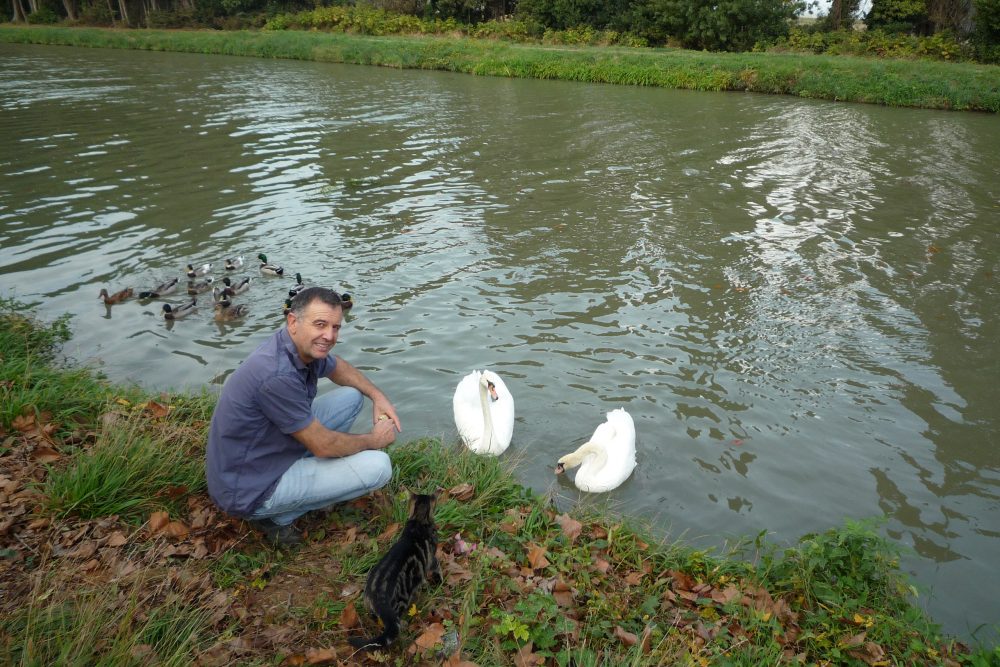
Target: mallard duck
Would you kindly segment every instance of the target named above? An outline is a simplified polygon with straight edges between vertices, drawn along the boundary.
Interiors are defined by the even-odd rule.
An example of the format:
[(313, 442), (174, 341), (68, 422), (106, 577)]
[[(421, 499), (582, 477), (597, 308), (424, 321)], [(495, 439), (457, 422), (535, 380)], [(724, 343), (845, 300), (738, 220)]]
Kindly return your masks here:
[(340, 295), (342, 307), (345, 312), (351, 309), (354, 304), (351, 295), (348, 293), (344, 293)]
[(456, 426), (463, 442), (469, 449), (478, 454), (499, 455), (507, 449), (511, 441), (515, 415), (513, 398), (502, 379), (494, 372), (486, 370), (481, 372), (476, 370), (464, 377), (457, 387), (453, 397), (453, 409)]
[(230, 300), (225, 299), (214, 304), (215, 315), (214, 316), (216, 321), (225, 321), (243, 318), (248, 312), (248, 306), (244, 304), (238, 304), (234, 305)]
[(197, 267), (189, 263), (186, 268), (186, 275), (190, 278), (195, 278), (207, 274), (211, 270), (212, 264), (207, 263)]
[(257, 256), (261, 263), (259, 268), (261, 272), (267, 275), (282, 276), (284, 272), (283, 267), (269, 263), (265, 254), (262, 253)]
[(207, 291), (211, 288), (214, 281), (213, 277), (209, 277), (205, 280), (200, 282), (194, 281), (189, 282), (187, 290), (188, 294), (193, 295), (202, 293)]
[(196, 309), (196, 299), (193, 299), (188, 303), (176, 305), (164, 304), (162, 308), (164, 318), (168, 320), (175, 320), (184, 318)]
[(227, 271), (234, 271), (240, 268), (244, 265), (244, 256), (240, 256), (235, 258), (226, 259), (224, 263), (224, 269)]
[(158, 285), (147, 291), (141, 291), (138, 296), (142, 299), (147, 299), (158, 298), (161, 296), (172, 293), (177, 289), (180, 279), (175, 277)]
[(291, 311), (292, 299), (288, 298), (284, 301), (283, 310), (283, 315), (287, 315)]
[(231, 299), (235, 295), (230, 288), (220, 288), (216, 286), (212, 288), (213, 302), (220, 302), (227, 299)]
[(558, 459), (555, 474), (561, 474), (568, 468), (580, 466), (574, 480), (575, 485), (582, 491), (595, 493), (609, 491), (616, 488), (629, 477), (636, 465), (635, 432), (633, 419), (622, 407), (607, 413), (605, 422), (599, 425), (588, 442), (583, 444), (575, 451)]
[(233, 295), (242, 293), (248, 290), (252, 279), (248, 275), (239, 280), (234, 282), (227, 276), (223, 278), (223, 283), (228, 291), (230, 291)]
[(133, 288), (129, 287), (110, 295), (105, 287), (100, 290), (99, 298), (103, 299), (105, 304), (110, 306), (111, 305), (119, 303), (133, 296)]
[(296, 283), (293, 287), (289, 289), (288, 293), (289, 297), (294, 297), (306, 287), (303, 283), (300, 272), (295, 274)]

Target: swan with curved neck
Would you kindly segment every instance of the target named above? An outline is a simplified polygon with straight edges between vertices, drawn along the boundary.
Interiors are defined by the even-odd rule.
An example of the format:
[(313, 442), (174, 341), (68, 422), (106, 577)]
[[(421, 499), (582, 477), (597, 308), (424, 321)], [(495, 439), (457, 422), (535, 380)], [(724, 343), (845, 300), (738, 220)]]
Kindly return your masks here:
[(504, 382), (495, 372), (488, 371), (475, 371), (464, 377), (456, 389), (453, 399), (453, 407), (456, 426), (463, 443), (472, 451), (480, 454), (499, 455), (509, 447), (512, 435), (514, 418), (514, 408), (513, 399)]
[(630, 415), (624, 409), (620, 408), (607, 413), (607, 420), (598, 426), (590, 440), (582, 445), (577, 450), (560, 458), (555, 469), (556, 474), (561, 474), (567, 469), (579, 467), (574, 482), (579, 489), (586, 492), (605, 492), (616, 488), (628, 478), (635, 466), (635, 436), (634, 423)]

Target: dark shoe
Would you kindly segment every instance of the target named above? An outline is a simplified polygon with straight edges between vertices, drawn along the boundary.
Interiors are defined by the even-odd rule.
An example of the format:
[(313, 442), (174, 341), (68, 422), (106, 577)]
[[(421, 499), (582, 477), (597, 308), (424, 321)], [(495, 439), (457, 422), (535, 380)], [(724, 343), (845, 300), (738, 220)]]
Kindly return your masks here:
[(302, 535), (301, 531), (291, 524), (285, 525), (276, 524), (272, 519), (259, 519), (257, 520), (248, 520), (248, 523), (265, 536), (270, 541), (279, 545), (294, 545), (302, 542)]

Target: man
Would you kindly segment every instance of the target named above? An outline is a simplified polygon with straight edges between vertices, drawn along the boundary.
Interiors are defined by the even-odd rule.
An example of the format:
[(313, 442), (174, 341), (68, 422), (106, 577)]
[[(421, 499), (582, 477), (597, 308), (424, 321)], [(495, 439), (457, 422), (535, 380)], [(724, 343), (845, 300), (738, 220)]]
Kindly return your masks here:
[[(303, 290), (292, 301), (285, 326), (258, 347), (225, 383), (213, 416), (208, 439), (206, 474), (209, 494), (220, 508), (235, 516), (243, 517), (273, 541), (285, 545), (301, 542), (301, 533), (292, 523), (306, 512), (360, 496), (386, 485), (393, 471), (387, 454), (383, 451), (402, 428), (395, 409), (383, 393), (357, 369), (331, 352), (339, 336), (344, 310), (339, 295), (325, 288), (314, 287)], [(365, 395), (373, 402), (373, 429), (363, 434), (347, 433), (363, 405)], [(318, 377), (325, 376), (341, 387), (316, 399)]]

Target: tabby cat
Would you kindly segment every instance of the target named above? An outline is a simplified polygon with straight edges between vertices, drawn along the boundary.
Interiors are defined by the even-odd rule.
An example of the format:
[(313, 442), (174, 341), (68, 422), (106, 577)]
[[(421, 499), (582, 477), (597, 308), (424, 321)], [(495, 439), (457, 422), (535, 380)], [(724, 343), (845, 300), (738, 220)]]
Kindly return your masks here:
[(367, 639), (361, 638), (349, 638), (350, 643), (358, 649), (387, 647), (398, 637), (400, 630), (400, 618), (408, 609), (418, 589), (426, 578), (437, 584), (442, 578), (439, 562), (436, 557), (437, 536), (432, 511), (439, 492), (431, 494), (416, 494), (411, 492), (409, 517), (398, 540), (368, 574), (364, 592), (365, 605), (371, 613), (382, 621), (385, 630), (381, 635)]

